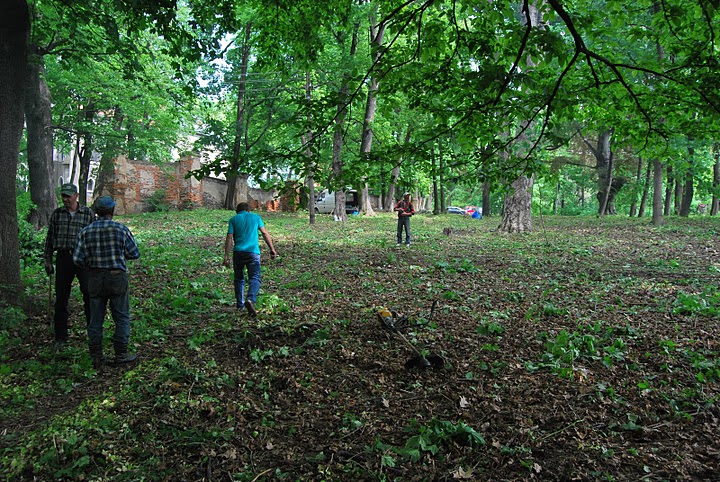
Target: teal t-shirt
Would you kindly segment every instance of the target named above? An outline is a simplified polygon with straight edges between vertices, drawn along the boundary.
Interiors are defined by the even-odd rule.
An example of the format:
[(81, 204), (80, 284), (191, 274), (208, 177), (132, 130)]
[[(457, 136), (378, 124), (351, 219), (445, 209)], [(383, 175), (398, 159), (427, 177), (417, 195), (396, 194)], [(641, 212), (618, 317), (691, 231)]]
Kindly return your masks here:
[(228, 234), (232, 234), (234, 238), (234, 251), (255, 253), (260, 255), (258, 232), (260, 228), (264, 227), (264, 223), (259, 215), (246, 211), (241, 211), (229, 220), (228, 229)]

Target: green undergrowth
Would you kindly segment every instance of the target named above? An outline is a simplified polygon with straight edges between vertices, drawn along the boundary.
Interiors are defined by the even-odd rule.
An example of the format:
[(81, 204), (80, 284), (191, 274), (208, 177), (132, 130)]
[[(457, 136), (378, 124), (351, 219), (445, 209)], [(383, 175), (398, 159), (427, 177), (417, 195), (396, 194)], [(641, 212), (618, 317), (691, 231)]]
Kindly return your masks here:
[[(627, 440), (644, 428), (691, 422), (718, 407), (720, 387), (718, 259), (707, 257), (715, 248), (720, 221), (711, 218), (675, 219), (658, 229), (643, 221), (618, 217), (545, 217), (531, 234), (505, 236), (496, 231), (499, 219), (417, 215), (412, 220), (412, 246), (395, 246), (396, 219), (390, 215), (352, 216), (344, 224), (322, 215), (312, 227), (304, 214), (262, 213), (280, 257), (272, 261), (262, 243), (263, 283), (255, 321), (234, 307), (231, 269), (222, 266), (226, 222), (232, 211), (159, 212), (117, 218), (134, 231), (142, 257), (130, 263), (132, 342), (142, 361), (132, 367), (92, 369), (79, 317), (80, 293), (73, 289), (73, 341), (61, 354), (52, 351), (47, 316), (47, 281), (39, 261), (29, 257), (22, 268), (27, 294), (37, 308), (0, 307), (0, 418), (4, 435), (0, 450), (0, 478), (11, 480), (198, 480), (223, 473), (226, 480), (431, 480), (439, 469), (445, 478), (522, 479), (541, 473), (563, 478), (546, 461), (546, 441), (562, 433), (570, 438), (563, 451), (620, 480), (638, 475), (602, 465), (644, 467), (660, 453), (641, 443), (627, 449)], [(409, 315), (405, 341), (379, 327), (373, 311), (382, 304)], [(402, 364), (413, 352), (408, 344), (445, 359), (443, 371), (411, 372)], [(573, 404), (571, 419), (541, 421), (562, 411), (546, 392), (564, 389), (562, 403)], [(106, 319), (106, 355), (111, 355), (112, 320)], [(502, 477), (492, 476), (501, 464), (507, 470)], [(663, 461), (683, 459), (678, 453)]]

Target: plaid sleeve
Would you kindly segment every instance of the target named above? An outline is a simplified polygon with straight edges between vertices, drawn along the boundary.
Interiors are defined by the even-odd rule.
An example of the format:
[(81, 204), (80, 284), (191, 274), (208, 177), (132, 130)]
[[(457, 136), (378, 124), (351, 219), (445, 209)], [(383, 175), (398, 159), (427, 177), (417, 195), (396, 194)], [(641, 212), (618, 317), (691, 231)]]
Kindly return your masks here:
[(55, 227), (57, 223), (57, 209), (52, 214), (50, 220), (48, 224), (48, 229), (44, 247), (44, 251), (43, 256), (45, 261), (51, 262), (54, 249)]
[(139, 249), (133, 236), (129, 228), (125, 227), (126, 234), (125, 239), (125, 255), (126, 259), (132, 259), (130, 260), (139, 259), (140, 255)]

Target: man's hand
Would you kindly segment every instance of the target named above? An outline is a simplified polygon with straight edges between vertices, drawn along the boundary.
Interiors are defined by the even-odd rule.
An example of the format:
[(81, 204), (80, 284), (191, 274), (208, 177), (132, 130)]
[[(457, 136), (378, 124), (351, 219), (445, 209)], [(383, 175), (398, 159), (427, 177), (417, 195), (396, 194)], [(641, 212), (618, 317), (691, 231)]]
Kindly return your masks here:
[(231, 267), (232, 266), (232, 262), (230, 258), (229, 257), (225, 257), (223, 263), (223, 265), (227, 267)]
[(45, 262), (44, 267), (47, 275), (50, 276), (54, 273), (54, 268), (52, 262)]
[(271, 254), (271, 259), (276, 259), (277, 257), (277, 252), (273, 250), (272, 252), (271, 250), (270, 256)]

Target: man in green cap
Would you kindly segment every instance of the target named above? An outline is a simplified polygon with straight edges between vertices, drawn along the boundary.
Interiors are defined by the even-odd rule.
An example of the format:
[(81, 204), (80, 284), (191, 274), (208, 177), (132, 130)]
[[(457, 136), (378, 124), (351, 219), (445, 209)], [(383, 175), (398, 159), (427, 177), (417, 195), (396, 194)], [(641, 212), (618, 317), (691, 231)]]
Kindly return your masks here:
[[(88, 207), (80, 205), (78, 201), (79, 192), (76, 186), (71, 183), (66, 183), (61, 186), (60, 192), (63, 206), (56, 209), (51, 216), (44, 248), (44, 264), (47, 275), (51, 276), (55, 273), (55, 288), (56, 296), (53, 321), (54, 333), (54, 348), (58, 351), (62, 350), (69, 338), (68, 327), (68, 304), (73, 280), (77, 277), (83, 298), (83, 306), (86, 325), (89, 321), (89, 299), (87, 286), (88, 274), (86, 269), (76, 266), (73, 262), (73, 254), (76, 244), (77, 236), (81, 229), (92, 223), (95, 218), (94, 213)], [(53, 253), (57, 253), (54, 266), (53, 263)]]

